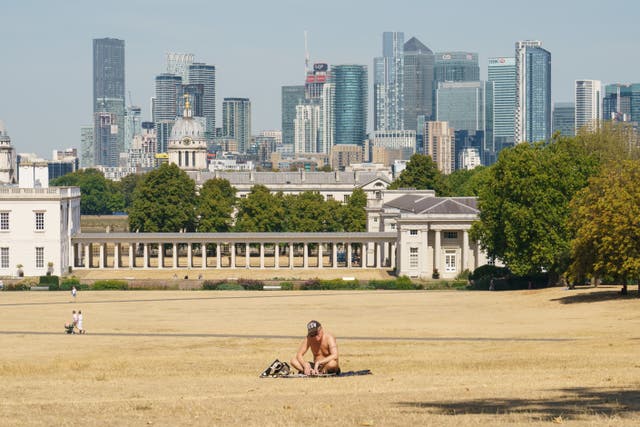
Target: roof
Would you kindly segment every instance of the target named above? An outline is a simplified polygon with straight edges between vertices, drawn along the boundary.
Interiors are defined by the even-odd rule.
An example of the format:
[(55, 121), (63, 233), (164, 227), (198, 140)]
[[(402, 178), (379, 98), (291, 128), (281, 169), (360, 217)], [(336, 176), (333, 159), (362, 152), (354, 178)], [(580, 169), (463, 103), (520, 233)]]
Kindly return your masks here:
[(420, 214), (469, 214), (476, 215), (480, 212), (477, 208), (477, 199), (474, 197), (434, 197), (419, 195), (405, 195), (384, 204), (382, 208), (395, 208), (407, 213)]
[(196, 175), (197, 180), (197, 184), (202, 184), (207, 180), (215, 178), (219, 178), (228, 180), (232, 186), (251, 185), (261, 184), (266, 186), (289, 185), (306, 186), (323, 185), (342, 185), (356, 187), (360, 187), (368, 184), (376, 180), (381, 180), (390, 183), (384, 173), (372, 171), (344, 172), (269, 172), (247, 171), (217, 171), (215, 172), (201, 172)]

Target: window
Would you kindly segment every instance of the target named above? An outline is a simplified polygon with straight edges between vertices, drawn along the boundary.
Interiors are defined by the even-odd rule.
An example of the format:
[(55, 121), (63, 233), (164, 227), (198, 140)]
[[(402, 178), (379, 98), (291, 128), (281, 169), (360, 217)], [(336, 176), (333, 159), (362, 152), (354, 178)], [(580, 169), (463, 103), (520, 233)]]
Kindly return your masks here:
[(0, 268), (9, 268), (9, 248), (7, 247), (4, 247), (0, 248)]
[(44, 247), (36, 247), (35, 250), (35, 256), (36, 254), (35, 260), (36, 268), (44, 268)]
[(416, 229), (411, 229), (410, 231), (410, 235), (412, 235), (413, 236), (418, 235), (418, 230)]
[(409, 261), (409, 267), (412, 268), (418, 268), (419, 258), (419, 248), (415, 247), (411, 247), (409, 251), (410, 252)]
[(9, 212), (0, 212), (0, 230), (9, 230)]
[(36, 212), (35, 215), (35, 229), (38, 230), (43, 230), (45, 229), (44, 225), (44, 212)]
[(458, 237), (458, 235), (457, 231), (445, 231), (444, 234), (444, 238), (447, 239), (457, 239)]
[(348, 195), (344, 195), (343, 198), (344, 203), (348, 203), (350, 198), (350, 195), (346, 194)]
[(326, 199), (327, 201), (334, 200), (334, 195), (332, 194), (328, 194), (326, 197)]
[(445, 254), (445, 271), (448, 272), (456, 272), (456, 256), (455, 251), (446, 251)]

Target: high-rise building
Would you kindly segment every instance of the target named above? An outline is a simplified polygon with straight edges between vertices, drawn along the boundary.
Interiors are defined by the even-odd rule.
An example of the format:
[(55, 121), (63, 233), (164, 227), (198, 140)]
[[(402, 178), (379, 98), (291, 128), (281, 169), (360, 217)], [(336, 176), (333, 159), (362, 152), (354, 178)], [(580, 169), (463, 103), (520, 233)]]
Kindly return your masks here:
[(321, 126), (321, 104), (316, 100), (310, 100), (296, 106), (295, 132), (294, 143), (294, 151), (296, 154), (317, 153), (321, 138), (320, 134)]
[(94, 156), (94, 166), (118, 167), (120, 152), (117, 148), (118, 146), (118, 131), (117, 118), (116, 114), (106, 111), (102, 111), (94, 114)]
[(451, 174), (455, 169), (455, 161), (454, 132), (449, 126), (447, 122), (437, 121), (430, 121), (425, 123), (424, 134), (424, 142), (425, 154), (431, 157), (433, 161), (437, 164), (438, 169), (444, 174)]
[[(108, 150), (115, 151), (106, 153), (106, 147), (97, 147), (97, 151), (106, 154), (98, 159), (102, 161), (115, 159), (113, 164), (103, 164), (107, 166), (117, 166), (118, 154), (124, 151), (124, 126), (125, 104), (125, 71), (124, 40), (109, 38), (93, 39), (93, 94), (94, 116), (98, 113), (108, 113), (113, 114), (110, 135), (115, 135), (113, 143), (109, 144)], [(105, 139), (100, 135), (94, 135), (94, 144), (105, 143)]]
[(249, 98), (224, 98), (223, 103), (223, 133), (224, 137), (237, 139), (238, 145), (238, 151), (242, 153), (246, 153), (250, 146), (251, 132), (251, 106)]
[(188, 83), (191, 85), (203, 85), (202, 102), (201, 100), (202, 116), (205, 118), (206, 124), (205, 132), (208, 138), (212, 138), (215, 134), (216, 124), (216, 87), (215, 66), (203, 63), (192, 63), (189, 67), (188, 76), (189, 74)]
[(305, 85), (295, 85), (293, 86), (282, 86), (281, 91), (281, 111), (282, 141), (283, 145), (293, 147), (294, 143), (295, 135), (296, 106), (305, 100)]
[(173, 124), (179, 113), (179, 99), (182, 89), (182, 77), (172, 74), (164, 73), (156, 76), (155, 95), (153, 105), (152, 121), (156, 124), (157, 147), (162, 152), (166, 152), (168, 141)]
[(487, 102), (486, 98), (487, 92), (485, 83), (480, 81), (474, 82), (439, 82), (436, 94), (436, 120), (440, 122), (447, 122), (450, 129), (455, 132), (455, 151), (456, 169), (462, 168), (459, 162), (461, 152), (467, 148), (476, 148), (479, 154), (487, 151), (486, 142), (486, 108)]
[(383, 32), (383, 56), (374, 58), (374, 130), (404, 130), (404, 66), (404, 32)]
[(323, 94), (323, 86), (329, 82), (328, 64), (324, 63), (315, 63), (312, 70), (307, 73), (305, 83), (305, 99), (320, 99)]
[(486, 140), (491, 150), (496, 156), (504, 147), (513, 146), (515, 142), (514, 137), (516, 86), (516, 73), (515, 58), (511, 57), (488, 58), (488, 82), (492, 87), (492, 119), (493, 141)]
[(404, 129), (419, 131), (417, 116), (426, 116), (429, 120), (433, 117), (434, 93), (434, 89), (433, 85), (434, 77), (434, 67), (435, 57), (432, 51), (415, 37), (413, 37), (404, 44), (404, 73), (403, 77), (404, 85)]
[(434, 73), (434, 80), (436, 85), (440, 82), (453, 82), (476, 81), (480, 80), (480, 74), (478, 58), (478, 54), (473, 52), (449, 51), (451, 52), (438, 52), (435, 54)]
[(327, 127), (325, 122), (330, 121), (330, 106), (324, 99), (327, 95), (330, 99), (330, 91), (331, 87), (329, 81), (328, 63), (317, 63), (313, 65), (313, 70), (308, 72), (305, 81), (305, 98), (298, 101), (296, 108), (296, 113), (294, 127), (294, 150), (295, 154), (320, 153), (328, 154), (330, 146), (327, 142), (328, 135), (325, 137), (325, 131)]
[(167, 74), (172, 74), (177, 75), (181, 77), (184, 84), (189, 84), (189, 68), (191, 64), (193, 64), (194, 59), (194, 55), (189, 53), (178, 53), (170, 52), (166, 54), (167, 69), (166, 70)]
[(80, 168), (86, 168), (92, 167), (95, 165), (94, 158), (94, 129), (92, 124), (88, 126), (82, 126), (80, 129)]
[(601, 110), (602, 106), (602, 85), (600, 81), (596, 80), (575, 80), (575, 129), (578, 131), (585, 126), (592, 130), (596, 128), (599, 122), (602, 118)]
[(640, 122), (640, 83), (630, 84), (614, 83), (605, 86), (605, 91), (603, 101), (603, 119), (624, 122)]
[(554, 104), (552, 117), (553, 125), (553, 133), (560, 132), (560, 135), (570, 137), (575, 136), (575, 104), (570, 102), (558, 102)]
[(349, 144), (362, 146), (366, 138), (367, 128), (368, 82), (366, 65), (337, 65), (332, 67), (331, 72), (334, 87), (333, 106), (334, 140), (334, 145)]
[(515, 45), (516, 77), (516, 103), (514, 136), (516, 143), (526, 142), (549, 141), (551, 137), (551, 56), (550, 52), (542, 48), (541, 41), (517, 41)]
[(124, 132), (125, 136), (124, 147), (127, 153), (128, 152), (135, 136), (141, 134), (142, 129), (141, 126), (141, 108), (137, 106), (128, 106), (126, 110), (125, 117), (125, 127)]

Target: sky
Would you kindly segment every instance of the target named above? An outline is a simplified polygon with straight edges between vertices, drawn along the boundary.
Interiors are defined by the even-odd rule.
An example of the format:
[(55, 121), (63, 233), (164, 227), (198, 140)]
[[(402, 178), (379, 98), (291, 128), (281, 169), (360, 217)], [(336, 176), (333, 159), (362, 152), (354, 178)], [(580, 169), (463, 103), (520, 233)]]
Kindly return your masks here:
[(249, 97), (252, 104), (252, 132), (280, 128), (280, 86), (304, 84), (304, 31), (308, 32), (308, 45), (311, 62), (368, 65), (371, 88), (373, 58), (382, 54), (382, 32), (403, 31), (407, 40), (414, 36), (435, 52), (453, 50), (478, 52), (482, 79), (486, 79), (487, 57), (513, 56), (515, 40), (541, 40), (552, 55), (552, 102), (573, 102), (574, 79), (597, 79), (606, 84), (616, 82), (640, 82), (640, 1), (622, 0), (605, 9), (601, 1), (583, 0), (460, 0), (453, 2), (426, 0), (328, 0), (311, 2), (298, 0), (243, 1), (199, 0), (112, 0), (105, 2), (90, 0), (4, 0), (0, 6), (0, 118), (17, 151), (51, 158), (53, 150), (80, 146), (80, 126), (92, 124), (92, 39), (107, 37), (125, 39), (126, 89), (133, 103), (142, 107), (143, 120), (150, 120), (150, 100), (155, 90), (155, 76), (166, 71), (166, 52), (193, 53), (196, 61), (216, 65), (217, 124), (221, 122), (221, 105), (224, 97)]

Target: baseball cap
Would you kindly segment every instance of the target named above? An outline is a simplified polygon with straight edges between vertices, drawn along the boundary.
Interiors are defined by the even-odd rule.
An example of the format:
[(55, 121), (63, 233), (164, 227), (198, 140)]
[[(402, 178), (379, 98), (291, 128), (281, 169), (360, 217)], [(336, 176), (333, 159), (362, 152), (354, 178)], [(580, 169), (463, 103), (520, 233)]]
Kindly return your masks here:
[(308, 336), (315, 336), (318, 334), (318, 330), (321, 326), (320, 322), (316, 321), (317, 320), (312, 320), (307, 324)]

